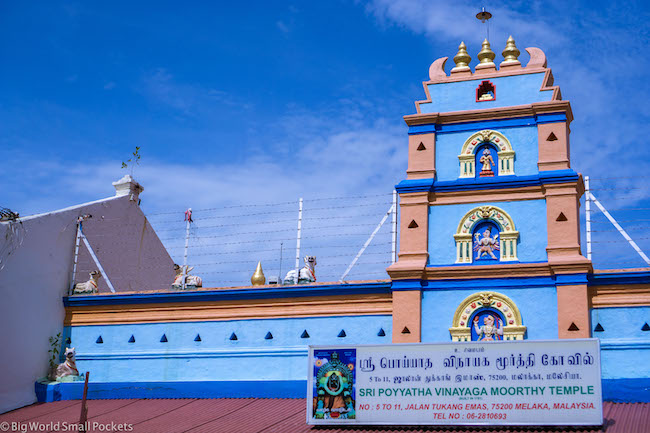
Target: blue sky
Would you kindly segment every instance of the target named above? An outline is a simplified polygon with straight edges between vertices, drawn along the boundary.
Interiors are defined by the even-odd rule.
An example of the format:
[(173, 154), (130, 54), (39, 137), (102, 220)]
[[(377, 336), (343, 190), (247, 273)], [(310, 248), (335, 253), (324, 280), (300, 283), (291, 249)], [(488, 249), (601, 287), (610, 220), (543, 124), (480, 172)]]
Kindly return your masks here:
[(483, 3), (494, 14), (489, 35), (495, 52), (500, 53), (510, 33), (523, 53), (528, 45), (544, 49), (564, 99), (570, 99), (575, 117), (571, 138), (573, 168), (595, 177), (614, 177), (601, 181), (600, 200), (614, 209), (623, 198), (627, 207), (648, 208), (650, 163), (641, 149), (650, 116), (650, 85), (647, 78), (650, 9), (641, 1), (611, 2), (521, 1), (505, 2), (398, 0), (351, 1), (332, 0), (324, 2), (211, 2), (183, 4), (176, 2), (1, 2), (0, 13), (2, 67), (0, 71), (0, 152), (5, 163), (0, 203), (25, 215), (56, 209), (114, 194), (111, 182), (125, 174), (119, 164), (139, 145), (143, 159), (134, 176), (145, 186), (142, 208), (148, 213), (259, 203), (287, 202), (302, 197), (330, 197), (388, 193), (404, 175), (406, 164), (406, 128), (400, 116), (414, 112), (413, 101), (424, 97), (421, 82), (427, 78), (429, 64), (438, 57), (453, 56), (460, 41), (464, 39), (474, 60), (486, 32), (474, 16)]

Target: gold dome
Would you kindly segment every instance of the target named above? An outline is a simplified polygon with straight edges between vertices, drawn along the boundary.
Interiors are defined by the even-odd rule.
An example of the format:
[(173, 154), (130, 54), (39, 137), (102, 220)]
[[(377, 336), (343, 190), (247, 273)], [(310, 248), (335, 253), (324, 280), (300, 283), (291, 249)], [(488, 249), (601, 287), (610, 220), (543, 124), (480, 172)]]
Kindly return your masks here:
[(261, 262), (258, 262), (257, 267), (252, 277), (251, 278), (251, 282), (253, 286), (260, 286), (265, 284), (266, 282), (265, 276), (263, 272)]

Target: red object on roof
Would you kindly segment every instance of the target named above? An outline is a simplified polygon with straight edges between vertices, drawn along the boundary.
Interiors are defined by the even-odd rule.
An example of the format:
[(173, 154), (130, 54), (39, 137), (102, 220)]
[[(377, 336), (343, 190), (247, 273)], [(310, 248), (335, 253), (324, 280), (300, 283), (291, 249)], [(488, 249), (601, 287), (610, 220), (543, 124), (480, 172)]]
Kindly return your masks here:
[[(131, 400), (88, 400), (88, 432), (109, 431), (112, 422), (112, 431), (131, 431), (139, 433), (186, 432), (247, 433), (251, 432), (278, 433), (325, 432), (330, 433), (349, 432), (452, 432), (456, 433), (469, 432), (592, 432), (621, 433), (650, 433), (650, 403), (604, 403), (603, 411), (605, 423), (603, 427), (521, 427), (505, 426), (501, 427), (390, 426), (322, 426), (314, 427), (306, 424), (306, 401), (302, 399), (158, 399), (154, 400), (135, 399)], [(11, 430), (12, 421), (28, 426), (27, 431), (37, 431), (38, 425), (53, 423), (65, 423), (72, 424), (78, 422), (81, 405), (80, 400), (35, 404), (0, 415), (0, 428), (5, 421), (10, 423), (8, 431), (24, 431), (20, 428)], [(131, 426), (118, 430), (118, 425)]]

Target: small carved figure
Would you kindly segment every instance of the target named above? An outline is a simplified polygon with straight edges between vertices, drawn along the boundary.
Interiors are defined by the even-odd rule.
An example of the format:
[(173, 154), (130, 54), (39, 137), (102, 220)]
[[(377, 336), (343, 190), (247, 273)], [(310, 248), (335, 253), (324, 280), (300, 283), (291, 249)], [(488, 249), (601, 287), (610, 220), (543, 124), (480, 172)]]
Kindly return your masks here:
[[(189, 274), (194, 268), (194, 267), (185, 266), (185, 288), (193, 289), (195, 288), (202, 287), (202, 280), (199, 276), (189, 275)], [(183, 267), (176, 264), (174, 264), (174, 268), (176, 275), (172, 286), (174, 289), (181, 290), (183, 287)]]
[(78, 370), (76, 366), (76, 361), (75, 357), (76, 353), (74, 346), (73, 348), (66, 348), (64, 355), (65, 357), (65, 361), (57, 366), (55, 370), (53, 370), (48, 378), (52, 381), (58, 380), (63, 377), (70, 376), (79, 376)]
[(284, 279), (284, 284), (293, 284), (310, 283), (316, 281), (315, 271), (315, 267), (317, 263), (315, 256), (305, 256), (304, 261), (306, 266), (299, 270), (299, 276), (295, 269), (290, 270), (286, 275)]
[(479, 259), (488, 253), (493, 259), (497, 259), (493, 251), (498, 251), (500, 248), (498, 237), (498, 234), (491, 236), (491, 231), (490, 226), (483, 231), (483, 236), (481, 237), (480, 233), (475, 233), (474, 251), (477, 251), (476, 259)]
[(490, 150), (487, 148), (485, 148), (481, 157), (479, 161), (482, 165), (482, 169), (479, 175), (481, 177), (490, 177), (495, 175), (491, 167), (496, 165), (492, 157)]
[(495, 318), (492, 314), (485, 316), (484, 321), (484, 325), (479, 328), (479, 315), (475, 316), (474, 321), (474, 329), (478, 336), (480, 341), (491, 341), (500, 340), (499, 336), (503, 336), (503, 330), (501, 325), (501, 321), (497, 316), (496, 321), (496, 327), (495, 324)]
[(74, 294), (98, 293), (98, 280), (102, 276), (101, 271), (95, 270), (89, 273), (90, 278), (87, 282), (79, 283), (75, 284), (73, 291), (73, 295)]

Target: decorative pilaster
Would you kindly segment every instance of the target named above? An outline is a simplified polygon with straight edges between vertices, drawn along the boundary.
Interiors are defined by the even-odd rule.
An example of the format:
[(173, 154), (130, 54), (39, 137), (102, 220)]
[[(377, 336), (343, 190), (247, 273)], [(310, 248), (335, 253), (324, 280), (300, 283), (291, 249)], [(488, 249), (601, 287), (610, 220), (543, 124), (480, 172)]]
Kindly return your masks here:
[(500, 259), (502, 262), (513, 261), (518, 261), (517, 250), (517, 241), (519, 236), (519, 232), (515, 231), (510, 232), (500, 232)]
[(415, 290), (394, 290), (392, 294), (393, 300), (393, 304), (392, 315), (393, 319), (392, 332), (392, 343), (413, 343), (421, 341), (421, 286)]
[(435, 133), (426, 133), (428, 134), (409, 135), (409, 141), (408, 156), (407, 179), (420, 179), (435, 178), (435, 151), (436, 137)]
[(464, 263), (472, 263), (472, 234), (455, 234), (454, 237), (456, 244), (456, 264)]
[(499, 166), (500, 164), (499, 171), (499, 176), (507, 175), (511, 175), (515, 174), (514, 171), (514, 162), (515, 152), (511, 150), (504, 151), (498, 151)]
[(585, 283), (578, 285), (557, 285), (557, 292), (558, 314), (558, 337), (563, 339), (578, 338), (589, 338), (591, 333), (591, 326), (588, 287)]
[(400, 279), (423, 279), (428, 259), (428, 242), (429, 192), (419, 192), (417, 193), (400, 193), (400, 248), (397, 262), (388, 267), (387, 271), (393, 280)]

